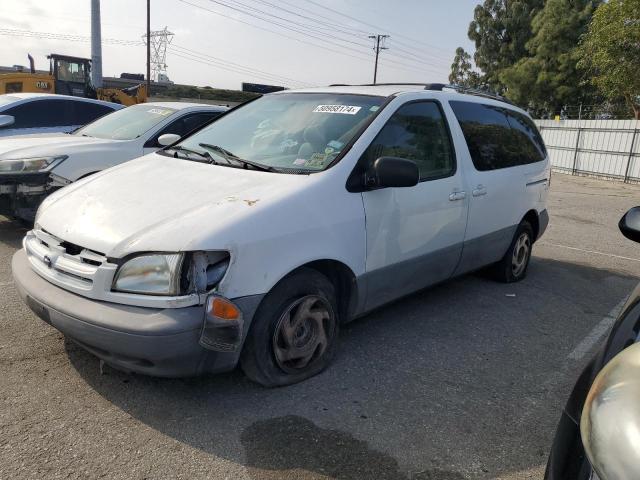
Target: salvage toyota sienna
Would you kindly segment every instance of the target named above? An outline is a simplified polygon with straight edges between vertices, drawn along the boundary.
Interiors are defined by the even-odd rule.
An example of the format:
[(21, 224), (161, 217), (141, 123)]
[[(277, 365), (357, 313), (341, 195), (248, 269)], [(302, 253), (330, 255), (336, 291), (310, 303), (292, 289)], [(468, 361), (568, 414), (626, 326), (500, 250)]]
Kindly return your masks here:
[(232, 370), (238, 363), (249, 378), (267, 387), (296, 383), (322, 371), (334, 356), (339, 326), (397, 298), (470, 271), (488, 266), (499, 281), (514, 282), (525, 277), (534, 242), (543, 234), (548, 222), (546, 203), (551, 171), (544, 143), (528, 114), (502, 99), (476, 91), (467, 93), (439, 84), (342, 86), (273, 93), (233, 109), (202, 129), (161, 150), (94, 175), (55, 192), (45, 200), (12, 263), (14, 279), (22, 298), (38, 316), (114, 368), (151, 375), (176, 377)]

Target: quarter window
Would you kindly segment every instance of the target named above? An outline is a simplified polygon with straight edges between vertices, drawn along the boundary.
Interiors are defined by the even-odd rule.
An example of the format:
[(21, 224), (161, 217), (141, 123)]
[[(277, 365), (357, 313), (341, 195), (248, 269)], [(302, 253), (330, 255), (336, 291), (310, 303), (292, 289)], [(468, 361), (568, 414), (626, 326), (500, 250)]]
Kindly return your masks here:
[(475, 168), (480, 171), (485, 171), (512, 167), (542, 161), (546, 155), (543, 142), (533, 122), (526, 116), (512, 110), (490, 105), (468, 102), (452, 101), (450, 104), (461, 127)]
[(370, 166), (378, 158), (386, 156), (398, 157), (414, 161), (418, 166), (421, 180), (427, 180), (449, 176), (455, 172), (455, 162), (451, 141), (442, 111), (437, 103), (431, 101), (408, 103), (397, 110), (378, 134), (372, 143), (364, 153), (365, 165)]
[(89, 102), (73, 102), (72, 109), (71, 124), (76, 125), (85, 125), (105, 115), (114, 111), (113, 108), (100, 104)]

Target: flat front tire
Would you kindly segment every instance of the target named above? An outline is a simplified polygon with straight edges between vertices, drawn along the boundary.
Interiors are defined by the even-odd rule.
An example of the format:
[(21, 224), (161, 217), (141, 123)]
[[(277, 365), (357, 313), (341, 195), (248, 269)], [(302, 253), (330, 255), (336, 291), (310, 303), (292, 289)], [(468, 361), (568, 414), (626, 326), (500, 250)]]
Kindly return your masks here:
[(282, 280), (266, 295), (257, 311), (245, 342), (240, 362), (244, 373), (252, 380), (266, 387), (283, 386), (299, 382), (319, 373), (327, 367), (334, 355), (338, 330), (337, 304), (334, 286), (325, 276), (312, 269), (302, 268)]

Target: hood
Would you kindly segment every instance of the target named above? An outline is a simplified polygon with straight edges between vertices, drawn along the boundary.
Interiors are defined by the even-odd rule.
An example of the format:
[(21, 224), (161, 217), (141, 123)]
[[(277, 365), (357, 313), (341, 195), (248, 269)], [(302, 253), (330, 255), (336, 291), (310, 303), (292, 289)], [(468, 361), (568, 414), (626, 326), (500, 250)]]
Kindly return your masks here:
[(156, 251), (184, 251), (200, 249), (224, 248), (228, 245), (210, 244), (223, 241), (218, 237), (232, 224), (242, 221), (295, 192), (302, 190), (319, 175), (298, 175), (273, 173), (212, 165), (173, 158), (153, 153), (110, 169), (57, 191), (45, 201), (38, 212), (37, 222), (39, 226), (59, 238), (113, 257), (121, 257), (133, 252)]
[(13, 137), (9, 137), (0, 139), (0, 160), (6, 159), (23, 158), (68, 154), (70, 149), (76, 150), (84, 147), (93, 148), (102, 145), (109, 144), (113, 144), (114, 140), (102, 139), (65, 134), (45, 134), (43, 135), (34, 135)]

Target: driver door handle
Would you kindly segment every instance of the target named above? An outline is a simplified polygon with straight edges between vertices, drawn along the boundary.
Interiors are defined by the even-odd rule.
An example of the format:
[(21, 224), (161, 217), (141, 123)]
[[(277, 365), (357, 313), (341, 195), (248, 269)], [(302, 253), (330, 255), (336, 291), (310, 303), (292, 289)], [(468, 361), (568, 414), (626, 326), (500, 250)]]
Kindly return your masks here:
[(451, 201), (455, 201), (462, 200), (465, 198), (466, 198), (466, 192), (464, 191), (453, 191), (449, 196), (449, 200)]
[(482, 185), (478, 185), (472, 192), (472, 195), (475, 197), (486, 195), (487, 193), (486, 187)]

